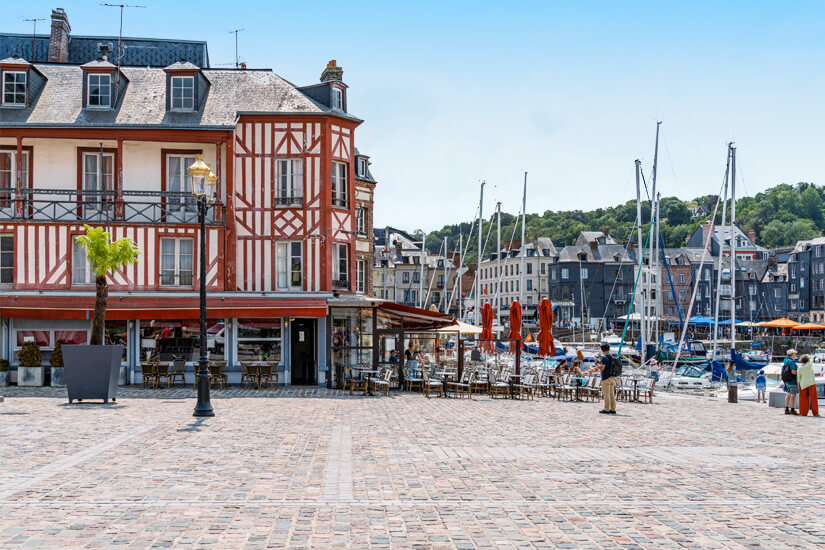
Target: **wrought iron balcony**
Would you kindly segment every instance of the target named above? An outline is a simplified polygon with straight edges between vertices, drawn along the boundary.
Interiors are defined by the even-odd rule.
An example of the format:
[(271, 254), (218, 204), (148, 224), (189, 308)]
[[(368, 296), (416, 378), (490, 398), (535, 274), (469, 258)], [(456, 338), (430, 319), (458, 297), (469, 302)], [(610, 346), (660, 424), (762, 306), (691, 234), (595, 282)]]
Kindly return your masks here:
[[(19, 195), (15, 189), (0, 189), (0, 220), (53, 221), (74, 222), (191, 224), (198, 223), (197, 203), (195, 197), (189, 193), (181, 192), (135, 191), (91, 191), (71, 189), (24, 189)], [(206, 220), (207, 224), (223, 224), (221, 202), (207, 207)]]
[(332, 281), (332, 285), (334, 289), (341, 289), (345, 290), (349, 289), (349, 280), (345, 277), (341, 277)]
[(302, 208), (304, 204), (302, 196), (282, 197), (275, 196), (274, 201), (274, 206), (282, 208)]

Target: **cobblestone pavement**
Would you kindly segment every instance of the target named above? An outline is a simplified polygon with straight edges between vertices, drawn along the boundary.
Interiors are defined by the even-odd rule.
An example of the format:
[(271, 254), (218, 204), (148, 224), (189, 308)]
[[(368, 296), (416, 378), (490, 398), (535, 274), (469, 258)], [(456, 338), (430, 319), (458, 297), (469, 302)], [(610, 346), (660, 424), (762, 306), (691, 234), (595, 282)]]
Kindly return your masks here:
[(823, 424), (821, 419), (793, 417), (754, 403), (733, 404), (666, 394), (654, 405), (619, 403), (619, 416), (598, 415), (599, 404), (557, 402), (542, 397), (533, 401), (429, 399), (412, 394), (364, 398), (321, 389), (290, 388), (261, 392), (234, 389), (213, 392), (216, 418), (194, 420), (192, 389), (151, 390), (123, 389), (116, 404), (69, 404), (59, 389), (0, 388), (7, 398), (0, 408), (0, 548), (57, 547), (107, 547), (280, 548), (284, 547), (511, 548), (825, 548), (825, 480)]

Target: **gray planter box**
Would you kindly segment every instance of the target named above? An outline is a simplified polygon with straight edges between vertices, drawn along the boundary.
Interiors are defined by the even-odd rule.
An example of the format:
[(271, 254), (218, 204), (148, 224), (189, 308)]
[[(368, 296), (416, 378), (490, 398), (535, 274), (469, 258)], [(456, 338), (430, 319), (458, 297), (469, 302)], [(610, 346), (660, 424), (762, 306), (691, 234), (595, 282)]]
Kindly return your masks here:
[(17, 382), (18, 386), (44, 386), (45, 382), (45, 368), (41, 366), (39, 367), (24, 367), (18, 366), (17, 375)]
[(63, 345), (63, 351), (66, 381), (69, 404), (75, 400), (94, 399), (102, 399), (106, 404), (111, 400), (116, 400), (122, 352), (122, 345)]
[(50, 385), (53, 387), (66, 387), (65, 376), (65, 367), (51, 367), (51, 378)]
[(10, 377), (10, 372), (8, 371), (0, 371), (0, 387), (8, 386)]

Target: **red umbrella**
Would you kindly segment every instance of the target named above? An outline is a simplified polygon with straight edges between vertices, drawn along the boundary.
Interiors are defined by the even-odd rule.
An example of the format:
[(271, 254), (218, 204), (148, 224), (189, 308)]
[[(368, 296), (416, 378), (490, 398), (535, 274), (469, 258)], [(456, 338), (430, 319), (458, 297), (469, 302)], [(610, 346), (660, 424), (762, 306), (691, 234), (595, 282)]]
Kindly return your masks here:
[(539, 307), (539, 317), (540, 329), (537, 338), (539, 345), (539, 356), (555, 356), (556, 350), (553, 337), (551, 332), (551, 328), (553, 323), (553, 310), (551, 302), (546, 298), (541, 300)]
[(521, 337), (520, 330), (521, 332), (522, 309), (518, 301), (513, 301), (510, 307), (510, 329), (508, 337), (511, 340), (510, 345), (510, 351), (515, 353), (517, 345), (521, 345)]
[(494, 314), (493, 309), (490, 303), (484, 303), (481, 309), (482, 331), (480, 336), (482, 343), (482, 348), (489, 352), (492, 351), (493, 345), (492, 339), (493, 339), (492, 327)]

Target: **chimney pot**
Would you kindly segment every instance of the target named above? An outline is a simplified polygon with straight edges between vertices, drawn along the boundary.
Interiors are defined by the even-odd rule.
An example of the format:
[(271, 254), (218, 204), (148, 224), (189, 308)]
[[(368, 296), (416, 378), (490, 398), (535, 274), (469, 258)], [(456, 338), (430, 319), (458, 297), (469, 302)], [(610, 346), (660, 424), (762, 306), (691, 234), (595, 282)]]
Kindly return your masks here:
[(754, 244), (756, 244), (756, 233), (754, 229), (749, 229), (748, 232), (748, 239)]
[(68, 60), (68, 50), (71, 30), (66, 13), (62, 8), (52, 9), (51, 18), (51, 30), (49, 44), (48, 62), (66, 63)]
[(337, 66), (336, 60), (330, 60), (328, 64), (322, 73), (320, 80), (321, 82), (338, 81), (342, 81), (343, 69)]

